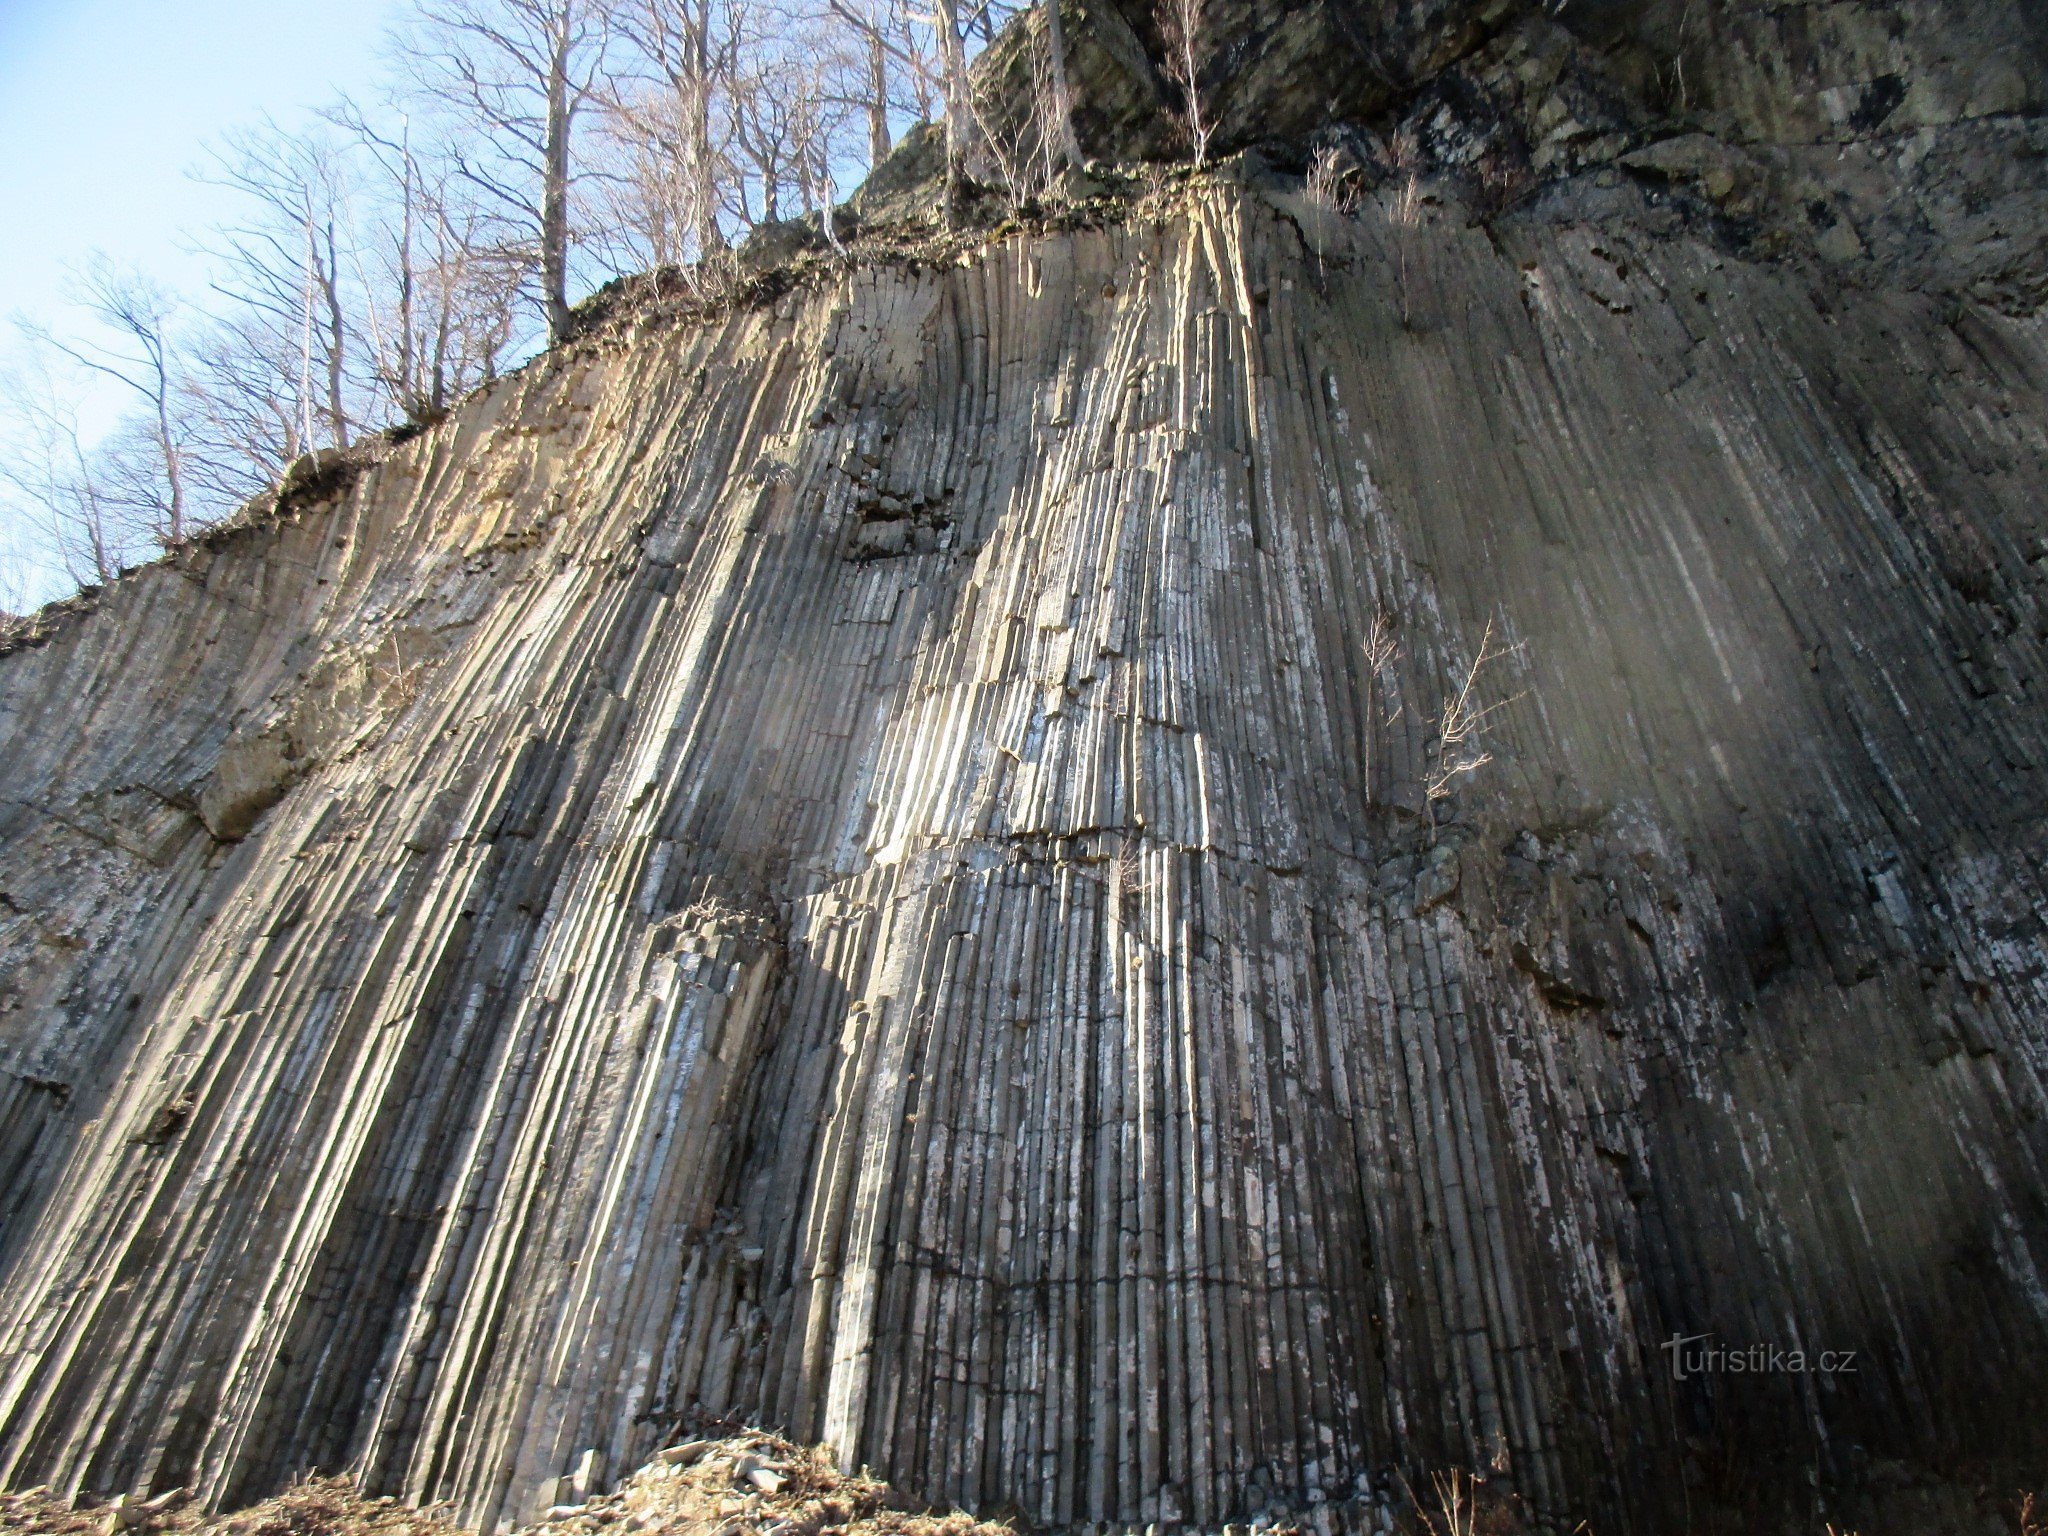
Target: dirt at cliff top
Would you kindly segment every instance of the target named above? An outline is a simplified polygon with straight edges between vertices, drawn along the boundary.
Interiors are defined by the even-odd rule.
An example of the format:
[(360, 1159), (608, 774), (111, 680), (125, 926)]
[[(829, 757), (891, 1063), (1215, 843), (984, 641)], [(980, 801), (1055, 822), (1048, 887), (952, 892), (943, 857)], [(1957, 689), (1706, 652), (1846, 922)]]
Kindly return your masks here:
[[(664, 1451), (617, 1490), (580, 1504), (557, 1506), (523, 1530), (535, 1536), (581, 1536), (608, 1531), (648, 1533), (653, 1536), (719, 1532), (723, 1536), (1010, 1536), (1009, 1528), (958, 1514), (922, 1514), (906, 1509), (890, 1487), (869, 1477), (839, 1474), (826, 1454), (765, 1434), (750, 1434), (717, 1441), (689, 1441)], [(465, 1529), (434, 1510), (412, 1509), (392, 1499), (362, 1499), (346, 1477), (312, 1479), (271, 1500), (233, 1514), (203, 1517), (173, 1495), (73, 1507), (40, 1491), (0, 1495), (0, 1531), (52, 1536), (95, 1536), (120, 1530), (142, 1536), (461, 1536)]]

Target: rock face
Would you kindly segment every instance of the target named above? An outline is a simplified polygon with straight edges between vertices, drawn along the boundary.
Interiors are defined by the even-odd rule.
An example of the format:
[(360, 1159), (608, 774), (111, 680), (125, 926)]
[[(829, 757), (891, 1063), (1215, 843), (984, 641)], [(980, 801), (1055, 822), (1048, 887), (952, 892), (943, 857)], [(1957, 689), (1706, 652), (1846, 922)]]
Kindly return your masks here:
[[(1210, 181), (1089, 230), (1007, 236), (944, 266), (876, 262), (713, 320), (621, 325), (504, 381), (352, 484), (137, 573), (0, 663), (0, 1470), (9, 1484), (259, 1498), (306, 1468), (358, 1468), (373, 1492), (448, 1499), (485, 1527), (530, 1518), (564, 1479), (622, 1476), (684, 1421), (743, 1418), (827, 1442), (917, 1495), (1046, 1523), (1224, 1523), (1268, 1510), (1366, 1532), (1434, 1467), (1487, 1468), (1558, 1529), (1803, 1528), (1980, 1528), (1974, 1490), (2039, 1473), (2048, 1360), (2048, 799), (2046, 795), (2048, 323), (2000, 288), (1758, 249), (1675, 183), (1726, 147), (1668, 135), (1645, 171), (1567, 169), (1545, 200), (1483, 220), (1454, 187), (1390, 181), (1346, 215), (1275, 182)], [(1469, 739), (1441, 738), (1492, 627)]]
[[(1203, 100), (1219, 151), (1259, 144), (1297, 162), (1318, 143), (1353, 149), (1377, 176), (1442, 173), (1460, 181), (1480, 207), (1560, 212), (1581, 190), (1573, 178), (1604, 167), (1676, 196), (1671, 206), (1713, 226), (1716, 241), (1758, 256), (1798, 250), (1847, 283), (1940, 287), (2002, 309), (2036, 310), (2048, 293), (2048, 9), (2019, 0), (1842, 0), (1793, 4), (1743, 0), (1314, 0), (1281, 6), (1256, 0), (1204, 0)], [(1113, 159), (1177, 152), (1176, 90), (1156, 63), (1161, 48), (1149, 0), (1067, 0), (1080, 135), (1089, 151)], [(1019, 31), (990, 58), (999, 100), (1030, 101), (1031, 51)], [(1025, 113), (992, 114), (1028, 134)]]

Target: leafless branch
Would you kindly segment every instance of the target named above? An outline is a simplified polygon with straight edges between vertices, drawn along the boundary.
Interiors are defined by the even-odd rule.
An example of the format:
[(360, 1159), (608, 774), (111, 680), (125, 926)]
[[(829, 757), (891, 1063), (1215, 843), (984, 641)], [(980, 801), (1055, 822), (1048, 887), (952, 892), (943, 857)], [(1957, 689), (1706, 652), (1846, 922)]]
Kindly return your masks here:
[(1483, 634), (1481, 644), (1462, 679), (1445, 700), (1438, 722), (1424, 786), (1434, 825), (1434, 806), (1449, 797), (1458, 778), (1474, 773), (1492, 761), (1492, 753), (1480, 746), (1478, 738), (1483, 725), (1492, 716), (1525, 696), (1522, 692), (1490, 704), (1481, 704), (1477, 693), (1485, 668), (1520, 651), (1521, 646), (1497, 646), (1494, 642), (1494, 625), (1489, 619)]
[(1211, 131), (1203, 98), (1201, 71), (1209, 48), (1202, 0), (1154, 0), (1154, 17), (1165, 47), (1164, 72), (1180, 93), (1182, 124), (1194, 163), (1199, 167), (1207, 164)]

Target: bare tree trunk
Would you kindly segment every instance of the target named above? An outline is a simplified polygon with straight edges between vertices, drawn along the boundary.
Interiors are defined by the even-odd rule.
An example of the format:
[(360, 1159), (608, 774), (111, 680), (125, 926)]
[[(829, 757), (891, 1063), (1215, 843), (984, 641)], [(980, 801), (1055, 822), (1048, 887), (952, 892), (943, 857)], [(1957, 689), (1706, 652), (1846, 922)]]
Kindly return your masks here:
[(398, 408), (410, 417), (420, 393), (420, 386), (415, 312), (415, 278), (413, 250), (417, 195), (410, 139), (410, 121), (403, 125), (400, 153), (401, 165), (401, 224), (398, 248), (397, 298), (399, 337), (395, 392)]
[(175, 542), (183, 538), (186, 522), (186, 501), (182, 447), (171, 425), (169, 404), (170, 384), (167, 374), (156, 402), (157, 433), (168, 493), (168, 514), (165, 532), (167, 542)]
[(772, 224), (780, 221), (780, 190), (783, 174), (779, 155), (772, 147), (762, 159), (763, 179), (763, 222)]
[(945, 216), (950, 226), (961, 214), (962, 178), (972, 149), (974, 129), (964, 46), (960, 25), (958, 0), (940, 0), (936, 12), (944, 101), (947, 154)]
[(174, 427), (171, 413), (174, 388), (169, 339), (165, 331), (136, 329), (135, 333), (143, 345), (151, 367), (152, 386), (148, 392), (154, 407), (156, 445), (160, 456), (166, 491), (165, 524), (159, 533), (166, 544), (182, 539), (186, 525), (186, 491), (181, 437)]
[(118, 578), (120, 562), (112, 553), (106, 533), (104, 517), (95, 508), (89, 516), (87, 523), (92, 563), (95, 576), (101, 585), (109, 583)]
[(692, 51), (691, 144), (693, 188), (698, 252), (700, 257), (725, 249), (726, 241), (719, 219), (718, 186), (712, 143), (711, 108), (714, 78), (714, 62), (711, 44), (711, 0), (700, 0), (690, 24), (693, 35), (689, 41)]
[(301, 453), (315, 451), (312, 382), (313, 364), (315, 235), (311, 206), (309, 201), (303, 214), (304, 254), (300, 285), (298, 377), (296, 383), (296, 440), (288, 439), (286, 443), (287, 462)]
[(877, 166), (887, 157), (893, 148), (888, 119), (888, 86), (886, 49), (879, 30), (871, 30), (868, 35), (868, 81), (869, 95), (867, 106), (870, 166)]
[(1057, 151), (1065, 157), (1068, 164), (1078, 170), (1084, 161), (1074, 125), (1060, 0), (1040, 0), (1040, 11), (1044, 18), (1053, 95), (1054, 125)]
[(550, 346), (561, 342), (568, 333), (567, 279), (569, 232), (568, 199), (570, 134), (572, 122), (568, 74), (572, 30), (569, 8), (563, 9), (548, 72), (541, 237), (541, 260), (543, 295)]
[(162, 290), (138, 275), (124, 275), (102, 264), (86, 278), (84, 302), (97, 321), (125, 338), (135, 348), (135, 355), (114, 347), (79, 347), (55, 339), (45, 328), (23, 324), (24, 331), (37, 344), (51, 348), (90, 371), (119, 382), (143, 398), (149, 409), (147, 433), (155, 460), (141, 478), (151, 482), (147, 493), (133, 497), (160, 543), (183, 537), (187, 510), (183, 438), (172, 413), (179, 382), (171, 328), (174, 304)]
[(336, 446), (344, 446), (348, 439), (350, 426), (345, 396), (345, 368), (347, 323), (340, 293), (336, 229), (331, 218), (325, 226), (325, 270), (322, 283), (326, 311), (327, 341), (327, 412), (332, 440)]
[(1165, 72), (1182, 94), (1183, 128), (1187, 136), (1194, 162), (1198, 167), (1207, 164), (1210, 129), (1202, 96), (1201, 67), (1208, 46), (1202, 0), (1155, 0), (1155, 17), (1166, 47)]
[[(408, 69), (462, 131), (448, 146), (452, 174), (481, 197), (480, 213), (517, 241), (522, 290), (536, 293), (551, 345), (565, 339), (570, 323), (568, 296), (576, 233), (573, 220), (577, 170), (572, 139), (578, 113), (601, 87), (617, 11), (607, 0), (414, 0), (415, 21), (408, 33)], [(509, 245), (495, 241), (499, 264)], [(479, 232), (472, 218), (465, 244)], [(472, 338), (460, 327), (465, 349)]]
[(442, 304), (437, 324), (433, 352), (431, 381), (428, 387), (428, 399), (432, 413), (438, 418), (448, 407), (448, 353), (450, 344), (453, 313), (452, 305)]

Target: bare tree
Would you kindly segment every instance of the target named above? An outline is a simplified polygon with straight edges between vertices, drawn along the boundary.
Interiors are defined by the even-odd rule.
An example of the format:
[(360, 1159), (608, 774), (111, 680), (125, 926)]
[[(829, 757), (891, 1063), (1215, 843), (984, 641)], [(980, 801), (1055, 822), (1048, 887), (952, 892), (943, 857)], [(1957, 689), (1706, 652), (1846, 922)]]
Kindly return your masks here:
[(747, 225), (777, 221), (783, 217), (782, 195), (793, 188), (805, 131), (803, 103), (799, 92), (790, 88), (780, 61), (758, 55), (739, 67), (732, 82), (732, 124), (735, 149), (744, 166), (735, 190), (739, 215)]
[[(893, 149), (890, 121), (889, 49), (883, 29), (858, 17), (850, 17), (861, 35), (861, 59), (864, 69), (862, 102), (868, 128), (868, 159), (870, 167), (880, 164)], [(841, 15), (852, 15), (844, 6), (834, 6)]]
[(1344, 221), (1357, 211), (1360, 195), (1355, 176), (1355, 159), (1336, 145), (1326, 144), (1319, 148), (1313, 157), (1304, 182), (1304, 197), (1308, 206), (1305, 224), (1312, 240), (1319, 286), (1327, 277), (1326, 263), (1327, 247), (1338, 234)]
[(75, 397), (54, 374), (51, 349), (33, 333), (22, 362), (0, 378), (0, 432), (4, 432), (11, 451), (0, 457), (0, 509), (10, 524), (53, 553), (72, 583), (105, 582), (115, 577), (139, 542), (99, 463), (82, 441)]
[(1420, 227), (1422, 210), (1421, 153), (1413, 128), (1403, 127), (1388, 142), (1388, 158), (1399, 180), (1389, 213), (1397, 252), (1397, 282), (1401, 298), (1401, 317), (1404, 328), (1412, 328), (1412, 297), (1409, 279), (1410, 253), (1413, 231)]
[(1060, 0), (1039, 0), (1037, 12), (1042, 21), (1042, 43), (1049, 85), (1049, 100), (1041, 117), (1050, 116), (1048, 137), (1069, 166), (1079, 170), (1084, 158), (1074, 125), (1072, 102)]
[(326, 116), (349, 136), (359, 161), (357, 206), (362, 210), (351, 262), (362, 297), (361, 323), (372, 358), (378, 411), (417, 423), (436, 421), (458, 395), (495, 374), (514, 328), (516, 293), (525, 271), (526, 253), (455, 165), (455, 158), (445, 147), (417, 136), (411, 116), (399, 108), (392, 124), (346, 99)]
[[(607, 115), (604, 131), (609, 171), (592, 199), (593, 245), (607, 265), (619, 269), (685, 269), (702, 255), (714, 254), (726, 244), (717, 204), (707, 205), (704, 184), (670, 148), (689, 133), (687, 122), (676, 115), (673, 102), (659, 97), (625, 103)], [(716, 231), (708, 248), (704, 243), (708, 232)]]
[[(0, 543), (0, 634), (15, 626), (29, 607), (30, 577), (29, 557), (11, 537)], [(0, 536), (8, 532), (4, 521), (0, 521)]]
[(119, 269), (102, 257), (95, 257), (81, 278), (77, 296), (84, 310), (112, 340), (71, 342), (45, 327), (25, 324), (22, 328), (32, 345), (54, 352), (90, 373), (117, 382), (133, 393), (146, 414), (142, 429), (129, 435), (117, 492), (157, 538), (168, 543), (182, 538), (187, 530), (183, 430), (175, 411), (178, 383), (171, 330), (179, 304), (165, 289), (140, 273)]
[(761, 3), (730, 6), (721, 40), (714, 125), (723, 145), (723, 213), (741, 229), (803, 213), (819, 213), (830, 237), (830, 209), (841, 168), (860, 159), (858, 122), (868, 114), (864, 84), (847, 89), (849, 30), (834, 10), (819, 11), (793, 0), (789, 6)]
[(313, 445), (306, 432), (306, 413), (301, 408), (304, 373), (300, 348), (253, 310), (224, 319), (193, 345), (182, 387), (182, 405), (188, 433), (188, 481), (199, 503), (217, 509), (232, 507), (280, 478), (286, 466)]
[(573, 245), (572, 200), (578, 168), (574, 145), (577, 118), (597, 93), (611, 39), (608, 11), (596, 0), (418, 0), (409, 60), (420, 85), (472, 139), (453, 148), (456, 171), (529, 241), (550, 343), (566, 336), (569, 317), (568, 288)]
[(1424, 787), (1434, 829), (1436, 804), (1449, 798), (1457, 778), (1474, 773), (1492, 761), (1492, 753), (1479, 745), (1478, 734), (1488, 718), (1523, 697), (1520, 693), (1483, 706), (1476, 695), (1484, 669), (1520, 651), (1520, 646), (1496, 646), (1493, 624), (1489, 619), (1473, 661), (1445, 699), (1437, 725), (1436, 738), (1431, 747)]
[(1211, 131), (1204, 104), (1200, 75), (1208, 44), (1201, 0), (1155, 0), (1154, 17), (1165, 47), (1164, 72), (1181, 94), (1182, 125), (1195, 165), (1206, 165)]
[(845, 100), (857, 103), (867, 125), (869, 166), (879, 163), (892, 149), (891, 114), (901, 111), (915, 120), (928, 121), (943, 111), (944, 93), (936, 14), (921, 11), (909, 0), (827, 0), (824, 16), (847, 33), (858, 63), (859, 90), (844, 92)]
[(900, 60), (905, 66), (913, 116), (920, 122), (929, 122), (942, 115), (944, 97), (941, 59), (938, 51), (936, 29), (913, 23), (911, 17), (914, 13), (929, 22), (929, 16), (922, 13), (900, 12), (898, 35), (901, 45)]
[(1372, 775), (1377, 765), (1379, 730), (1382, 723), (1391, 726), (1400, 716), (1403, 706), (1391, 698), (1395, 687), (1389, 676), (1400, 654), (1394, 618), (1389, 610), (1382, 608), (1376, 611), (1363, 651), (1366, 668), (1366, 698), (1362, 714), (1362, 757), (1369, 796)]
[(741, 35), (731, 0), (614, 0), (613, 24), (634, 55), (634, 63), (615, 72), (607, 82), (606, 104), (615, 139), (622, 139), (631, 165), (629, 184), (638, 189), (665, 253), (663, 265), (681, 260), (683, 240), (692, 240), (698, 254), (713, 254), (726, 244), (720, 220), (727, 169), (724, 136), (719, 127), (718, 98), (733, 76)]
[(1020, 208), (1048, 191), (1056, 174), (1060, 157), (1055, 136), (1053, 94), (1042, 32), (1030, 37), (1031, 92), (1028, 111), (1019, 118), (989, 82), (979, 82), (970, 94), (980, 150), (1014, 208)]
[[(77, 335), (35, 328), (31, 341), (47, 372), (117, 383), (136, 407), (96, 438), (51, 380), (6, 391), (12, 450), (0, 476), (9, 510), (80, 580), (106, 580), (153, 542), (175, 542), (278, 478), (294, 459), (396, 419), (429, 423), (497, 369), (519, 335), (519, 305), (535, 300), (552, 342), (565, 337), (572, 289), (600, 258), (627, 267), (703, 264), (752, 224), (802, 210), (838, 245), (834, 207), (842, 180), (889, 155), (902, 123), (943, 118), (948, 143), (947, 212), (958, 213), (964, 178), (1002, 176), (1019, 199), (1047, 186), (1061, 162), (1078, 163), (1062, 14), (1055, 0), (416, 0), (397, 55), (406, 86), (376, 108), (345, 101), (304, 131), (266, 122), (223, 138), (203, 178), (243, 194), (240, 212), (203, 244), (218, 264), (201, 313), (144, 278), (98, 263), (84, 278), (80, 297), (94, 324)], [(970, 65), (1006, 20), (1027, 12), (1035, 95), (1027, 133), (977, 100)]]
[(938, 0), (935, 13), (946, 138), (946, 186), (945, 213), (949, 223), (959, 217), (963, 176), (979, 166), (981, 153), (964, 39), (961, 32), (958, 0)]
[[(395, 133), (380, 126), (353, 100), (345, 96), (324, 115), (346, 134), (360, 157), (376, 169), (375, 186), (383, 195), (372, 199), (370, 217), (373, 234), (358, 243), (353, 259), (366, 296), (365, 319), (375, 359), (375, 375), (385, 404), (413, 420), (421, 419), (425, 365), (420, 260), (423, 227), (439, 199), (428, 193), (428, 179), (414, 150), (410, 115), (400, 109)], [(445, 176), (436, 192), (445, 190)]]
[(342, 148), (321, 132), (293, 134), (267, 121), (260, 128), (228, 134), (202, 178), (245, 194), (250, 215), (223, 229), (213, 249), (223, 272), (214, 284), (238, 318), (228, 329), (242, 340), (254, 342), (257, 323), (294, 339), (301, 362), (293, 391), (298, 418), (294, 434), (299, 451), (348, 442), (358, 414), (349, 368), (359, 336), (347, 271), (355, 253), (344, 249), (350, 189)]

